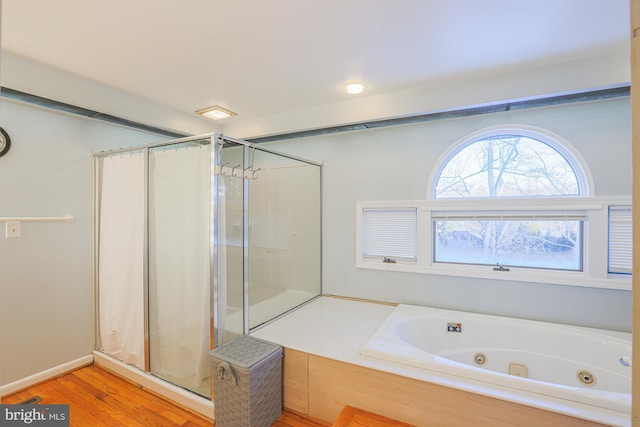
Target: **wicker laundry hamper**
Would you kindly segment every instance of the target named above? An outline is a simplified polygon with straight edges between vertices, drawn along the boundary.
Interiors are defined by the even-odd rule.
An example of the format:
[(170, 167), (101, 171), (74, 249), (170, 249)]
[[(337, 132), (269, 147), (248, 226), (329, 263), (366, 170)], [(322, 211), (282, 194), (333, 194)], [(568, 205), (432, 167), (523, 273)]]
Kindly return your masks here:
[(228, 344), (220, 347), (210, 352), (213, 379), (214, 383), (214, 414), (216, 427), (269, 427), (282, 415), (282, 346), (273, 343), (248, 336), (244, 336)]

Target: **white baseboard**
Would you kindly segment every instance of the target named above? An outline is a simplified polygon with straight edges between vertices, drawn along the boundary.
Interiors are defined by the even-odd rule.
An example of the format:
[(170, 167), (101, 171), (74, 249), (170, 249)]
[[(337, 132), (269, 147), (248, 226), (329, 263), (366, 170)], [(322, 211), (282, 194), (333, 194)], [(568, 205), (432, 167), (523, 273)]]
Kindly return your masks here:
[(87, 355), (69, 362), (59, 365), (5, 385), (0, 386), (0, 397), (9, 395), (64, 374), (79, 368), (93, 363), (94, 359), (93, 355)]
[(147, 389), (198, 413), (210, 419), (214, 419), (214, 409), (212, 401), (185, 390), (181, 388), (113, 358), (99, 351), (94, 351), (94, 358), (95, 363)]

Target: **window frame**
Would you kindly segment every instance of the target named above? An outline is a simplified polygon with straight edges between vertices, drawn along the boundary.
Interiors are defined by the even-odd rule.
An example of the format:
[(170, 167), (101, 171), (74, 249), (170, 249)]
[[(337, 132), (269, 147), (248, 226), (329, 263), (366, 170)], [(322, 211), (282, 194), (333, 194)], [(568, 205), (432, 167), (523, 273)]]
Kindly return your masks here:
[[(465, 136), (453, 144), (451, 148), (440, 156), (436, 162), (429, 179), (429, 192), (426, 197), (431, 200), (444, 200), (436, 197), (437, 182), (442, 172), (452, 158), (468, 146), (483, 139), (495, 136), (506, 135), (520, 135), (537, 140), (548, 145), (562, 155), (572, 168), (577, 179), (578, 183), (580, 196), (535, 196), (539, 197), (587, 197), (594, 194), (593, 189), (595, 188), (593, 178), (586, 162), (581, 155), (568, 141), (548, 130), (526, 125), (510, 125), (508, 126), (494, 126), (481, 129)], [(488, 200), (485, 198), (459, 198), (463, 200)], [(454, 198), (446, 198), (446, 200), (454, 200)]]
[[(585, 247), (584, 234), (586, 219), (586, 212), (579, 210), (567, 210), (563, 212), (533, 212), (519, 211), (515, 213), (496, 212), (492, 211), (484, 213), (477, 211), (471, 212), (458, 212), (452, 216), (448, 211), (442, 212), (432, 212), (431, 224), (432, 250), (432, 262), (437, 265), (442, 264), (470, 265), (487, 266), (507, 268), (532, 268), (550, 271), (584, 271), (584, 258)], [(495, 254), (490, 263), (486, 257), (482, 260), (473, 259), (479, 254), (472, 255), (471, 259), (465, 258), (458, 260), (452, 259), (458, 256), (459, 252), (454, 252), (455, 257), (446, 255), (446, 248), (441, 248), (445, 255), (439, 259), (438, 252), (439, 236), (437, 230), (438, 222), (456, 221), (473, 222), (477, 221), (498, 222), (526, 222), (565, 221), (577, 222), (576, 246), (573, 253), (573, 260), (577, 265), (567, 265), (563, 268), (559, 266), (543, 265), (555, 257), (553, 252), (539, 260), (538, 265), (527, 265), (510, 260), (510, 256)], [(449, 261), (442, 258), (450, 258)], [(514, 258), (518, 257), (517, 253)]]
[[(631, 275), (609, 273), (609, 206), (631, 205), (631, 196), (596, 197), (594, 193), (594, 181), (590, 170), (579, 152), (563, 138), (547, 130), (525, 125), (512, 124), (488, 127), (464, 136), (439, 158), (430, 175), (427, 200), (356, 202), (356, 267), (361, 268), (497, 280), (590, 287), (623, 290), (631, 290)], [(587, 217), (583, 224), (582, 253), (582, 271), (577, 271), (509, 266), (508, 270), (494, 270), (493, 266), (456, 263), (433, 262), (433, 214), (444, 211), (459, 214), (495, 211), (506, 217), (522, 216), (523, 212), (560, 216), (570, 213), (578, 213)], [(520, 135), (537, 140), (548, 145), (564, 157), (571, 167), (578, 181), (579, 195), (479, 198), (435, 198), (437, 181), (450, 160), (466, 147), (480, 140), (498, 135)], [(418, 213), (417, 235), (418, 249), (416, 262), (411, 264), (378, 262), (363, 259), (362, 246), (362, 210), (377, 208), (416, 208)]]
[[(538, 198), (517, 198), (518, 203), (514, 205), (513, 199), (484, 199), (481, 207), (470, 200), (458, 199), (419, 200), (409, 201), (356, 201), (356, 268), (416, 273), (435, 275), (549, 284), (589, 287), (623, 290), (631, 290), (631, 276), (608, 272), (608, 242), (609, 206), (626, 205), (631, 204), (631, 195), (617, 197), (568, 197), (544, 199)], [(583, 251), (583, 271), (546, 270), (537, 268), (517, 267), (510, 267), (508, 271), (494, 271), (492, 266), (465, 264), (434, 263), (432, 257), (432, 221), (433, 213), (447, 210), (460, 212), (479, 211), (501, 211), (505, 216), (514, 215), (521, 215), (523, 211), (543, 211), (558, 214), (568, 212), (583, 212), (587, 218), (584, 223)], [(364, 259), (362, 251), (362, 210), (377, 208), (416, 208), (418, 213), (417, 236), (417, 259), (415, 263), (384, 263), (380, 261)]]

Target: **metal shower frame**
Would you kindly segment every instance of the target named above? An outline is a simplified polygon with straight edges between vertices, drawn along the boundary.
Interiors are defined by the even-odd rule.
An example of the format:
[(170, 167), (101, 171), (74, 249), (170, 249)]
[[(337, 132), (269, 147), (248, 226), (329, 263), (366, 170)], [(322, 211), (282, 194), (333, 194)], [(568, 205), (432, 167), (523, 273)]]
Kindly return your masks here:
[[(248, 187), (247, 170), (253, 171), (251, 150), (261, 151), (320, 167), (320, 190), (322, 186), (322, 163), (313, 161), (277, 151), (246, 141), (226, 136), (220, 133), (211, 133), (138, 146), (98, 152), (94, 154), (94, 248), (93, 265), (95, 310), (94, 311), (95, 338), (94, 348), (100, 349), (99, 304), (99, 240), (100, 236), (99, 223), (100, 202), (98, 198), (101, 172), (99, 159), (115, 155), (138, 152), (142, 152), (144, 159), (144, 207), (143, 286), (144, 322), (144, 372), (150, 372), (149, 338), (149, 257), (148, 239), (149, 201), (149, 149), (193, 144), (202, 145), (210, 145), (210, 192), (212, 201), (210, 211), (210, 244), (209, 249), (210, 261), (210, 334), (211, 338), (210, 349), (219, 346), (217, 328), (219, 323), (218, 312), (218, 250), (217, 240), (218, 232), (218, 192), (213, 190), (218, 188), (218, 173), (222, 167), (220, 156), (225, 143), (243, 147), (243, 173), (244, 177), (243, 190), (243, 225), (243, 334), (249, 334), (248, 294), (249, 290), (248, 273)], [(322, 280), (320, 277), (320, 292), (318, 296), (322, 294)], [(320, 209), (322, 209), (322, 200), (320, 200)]]

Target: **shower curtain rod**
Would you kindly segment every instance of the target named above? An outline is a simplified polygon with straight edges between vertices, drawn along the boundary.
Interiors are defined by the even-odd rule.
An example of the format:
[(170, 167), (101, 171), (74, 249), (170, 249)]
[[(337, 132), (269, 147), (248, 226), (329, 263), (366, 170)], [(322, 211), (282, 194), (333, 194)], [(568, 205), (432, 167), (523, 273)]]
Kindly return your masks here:
[(142, 145), (132, 147), (128, 147), (97, 152), (93, 156), (100, 157), (105, 157), (118, 154), (132, 152), (146, 149), (150, 148), (154, 148), (171, 145), (191, 142), (205, 139), (210, 138), (216, 134), (205, 134), (202, 135), (187, 137)]
[(254, 143), (217, 133), (213, 133), (209, 134), (206, 134), (182, 138), (165, 141), (132, 147), (103, 151), (93, 154), (97, 157), (104, 157), (141, 150), (149, 148), (154, 148), (171, 145), (185, 143), (207, 139), (214, 137), (221, 139), (224, 141), (249, 147), (257, 150), (262, 151), (305, 163), (317, 166), (323, 166), (323, 162), (318, 162), (273, 150), (258, 145)]
[(98, 157), (102, 157), (135, 151), (177, 144), (179, 144), (206, 139), (210, 139), (216, 136), (228, 142), (234, 143), (247, 146), (254, 146), (252, 143), (220, 134), (212, 133), (206, 134), (192, 136), (153, 143), (135, 146), (97, 152), (93, 154)]

